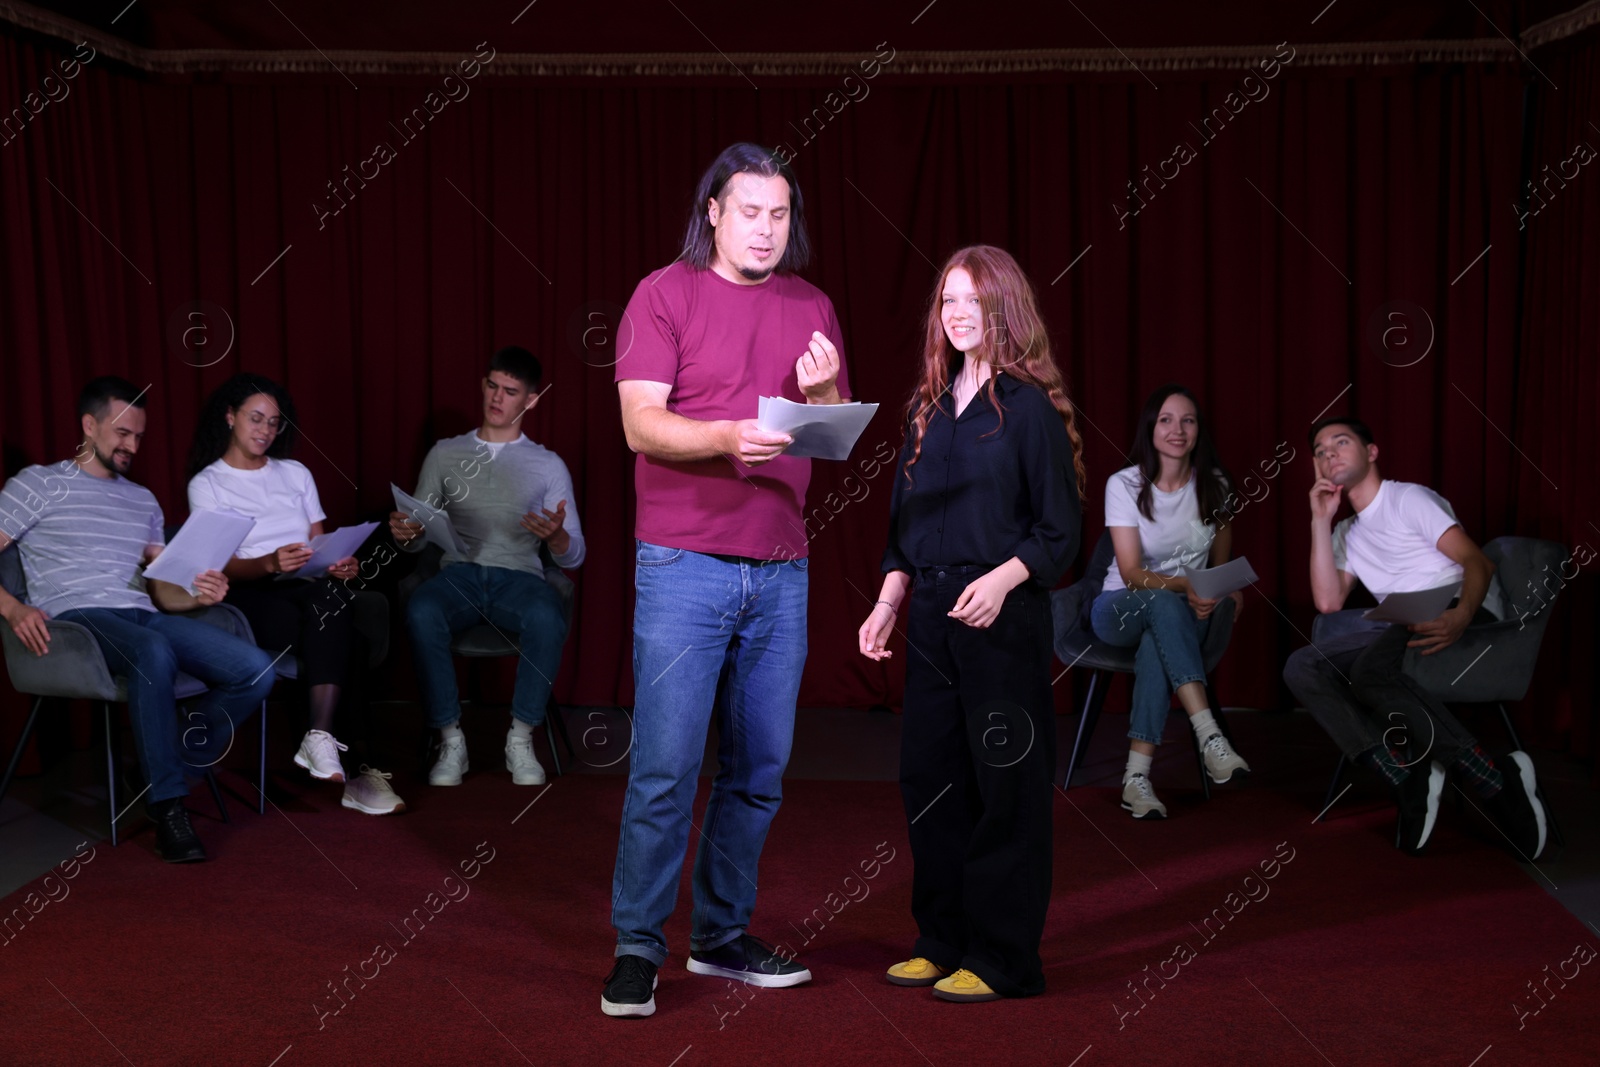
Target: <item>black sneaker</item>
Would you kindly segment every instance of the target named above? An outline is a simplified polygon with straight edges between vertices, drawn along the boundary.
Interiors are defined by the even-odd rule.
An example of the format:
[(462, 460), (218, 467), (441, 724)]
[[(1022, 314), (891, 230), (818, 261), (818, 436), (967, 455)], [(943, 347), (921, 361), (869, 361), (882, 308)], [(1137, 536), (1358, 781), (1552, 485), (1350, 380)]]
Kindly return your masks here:
[(608, 1016), (624, 1018), (635, 1017), (639, 1018), (651, 1016), (655, 1010), (653, 992), (657, 984), (657, 965), (643, 956), (630, 954), (618, 957), (610, 974), (605, 980), (605, 987), (602, 997), (602, 1012)]
[(1494, 761), (1504, 777), (1504, 785), (1500, 792), (1486, 802), (1487, 812), (1509, 840), (1519, 859), (1532, 863), (1541, 856), (1547, 841), (1547, 816), (1538, 794), (1532, 759), (1523, 751), (1513, 751)]
[(744, 934), (732, 941), (709, 951), (692, 951), (686, 967), (692, 973), (735, 979), (757, 987), (787, 987), (811, 981), (812, 976), (810, 971), (770, 945), (748, 934)]
[(147, 810), (156, 824), (158, 851), (164, 860), (170, 863), (183, 863), (204, 861), (207, 857), (205, 850), (191, 824), (188, 813), (180, 798), (152, 803)]
[(1426, 763), (1413, 766), (1405, 780), (1395, 788), (1395, 797), (1399, 813), (1396, 834), (1396, 846), (1410, 855), (1420, 855), (1435, 826), (1441, 792), (1445, 779), (1445, 770), (1438, 762), (1430, 760)]

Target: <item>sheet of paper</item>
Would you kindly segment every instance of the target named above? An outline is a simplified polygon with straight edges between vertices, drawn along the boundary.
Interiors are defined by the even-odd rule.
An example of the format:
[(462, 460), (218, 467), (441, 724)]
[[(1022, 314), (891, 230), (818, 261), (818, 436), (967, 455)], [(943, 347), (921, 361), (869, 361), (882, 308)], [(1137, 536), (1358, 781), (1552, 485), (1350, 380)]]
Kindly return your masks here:
[(876, 403), (867, 404), (855, 402), (833, 405), (817, 405), (796, 403), (781, 397), (759, 397), (757, 422), (761, 429), (790, 434), (795, 440), (783, 454), (800, 458), (847, 459), (853, 446), (878, 408)]
[(1458, 590), (1459, 585), (1447, 585), (1425, 590), (1389, 594), (1379, 605), (1363, 614), (1363, 619), (1409, 625), (1433, 621), (1446, 609)]
[(221, 570), (237, 551), (255, 525), (254, 518), (226, 509), (201, 509), (193, 513), (157, 558), (144, 571), (145, 580), (160, 580), (179, 586), (193, 594), (193, 580), (204, 571)]
[(391, 482), (391, 487), (397, 509), (425, 527), (425, 540), (446, 552), (461, 557), (466, 556), (466, 550), (446, 513), (442, 510), (431, 506), (407, 493)]
[(1213, 568), (1197, 569), (1183, 568), (1183, 576), (1187, 578), (1198, 596), (1207, 599), (1219, 599), (1260, 580), (1245, 557), (1240, 557)]
[(345, 527), (314, 537), (310, 542), (313, 554), (306, 564), (293, 573), (278, 575), (276, 580), (307, 579), (325, 576), (330, 567), (342, 559), (352, 556), (378, 526), (376, 521)]

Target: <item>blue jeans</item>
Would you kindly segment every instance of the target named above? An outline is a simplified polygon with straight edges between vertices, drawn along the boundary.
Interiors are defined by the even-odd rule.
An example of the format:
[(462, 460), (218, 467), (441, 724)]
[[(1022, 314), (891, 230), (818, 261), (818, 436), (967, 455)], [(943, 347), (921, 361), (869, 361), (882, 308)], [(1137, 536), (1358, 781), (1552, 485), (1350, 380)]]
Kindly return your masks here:
[[(257, 711), (275, 682), (272, 655), (218, 628), (193, 618), (137, 609), (92, 608), (63, 612), (58, 618), (86, 626), (94, 634), (112, 674), (126, 679), (129, 711), (139, 758), (149, 784), (147, 803), (183, 797), (190, 791), (185, 775), (204, 771), (228, 754), (236, 727)], [(209, 691), (191, 703), (181, 722), (175, 708), (174, 681), (179, 670), (209, 685)]]
[[(617, 933), (616, 955), (637, 954), (661, 965), (669, 954), (662, 929), (674, 908), (690, 831), (696, 828), (699, 838), (693, 872), (692, 950), (707, 951), (741, 936), (755, 905), (758, 861), (768, 829), (781, 801), (782, 776), (790, 754), (796, 702), (807, 649), (808, 561), (739, 561), (641, 542), (637, 546), (634, 663), (636, 689), (631, 760), (614, 876), (612, 921)], [(691, 819), (708, 726), (714, 709), (719, 726), (718, 767), (701, 827), (693, 828)]]
[(544, 722), (553, 679), (559, 668), (568, 625), (561, 594), (539, 575), (505, 568), (456, 562), (417, 588), (407, 603), (407, 620), (429, 725), (436, 729), (455, 724), (460, 719), (460, 703), (451, 645), (452, 637), (478, 624), (488, 624), (517, 639), (520, 652), (511, 712), (516, 719), (533, 726)]
[(1173, 691), (1185, 684), (1205, 680), (1201, 646), (1210, 626), (1210, 619), (1197, 619), (1184, 596), (1166, 590), (1124, 589), (1100, 594), (1094, 602), (1090, 618), (1095, 636), (1104, 643), (1123, 648), (1137, 646), (1128, 738), (1160, 745)]

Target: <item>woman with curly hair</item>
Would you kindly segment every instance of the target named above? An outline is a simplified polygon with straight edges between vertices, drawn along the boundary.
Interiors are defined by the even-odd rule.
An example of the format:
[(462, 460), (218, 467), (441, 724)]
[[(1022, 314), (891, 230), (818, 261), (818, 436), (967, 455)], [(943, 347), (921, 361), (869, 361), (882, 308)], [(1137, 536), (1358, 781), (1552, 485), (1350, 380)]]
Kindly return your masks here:
[(906, 437), (894, 485), (882, 589), (858, 636), (861, 654), (878, 661), (891, 655), (885, 644), (909, 592), (906, 674), (900, 781), (914, 863), (912, 911), (920, 932), (911, 959), (888, 968), (888, 980), (901, 986), (931, 986), (939, 998), (966, 1003), (1035, 995), (1045, 988), (1039, 950), (1053, 872), (1051, 814), (1056, 742), (1050, 671), (1053, 629), (1049, 593), (1078, 553), (1084, 473), (1081, 439), (1031, 286), (1015, 259), (1000, 248), (975, 245), (954, 254), (939, 275), (926, 316), (920, 378), (907, 408)]
[(231, 581), (226, 601), (243, 611), (261, 648), (292, 650), (301, 663), (300, 677), (309, 693), (310, 725), (293, 760), (315, 778), (346, 783), (341, 805), (376, 816), (402, 811), (405, 805), (387, 784), (388, 775), (364, 765), (359, 775), (348, 782), (338, 752), (348, 750), (331, 733), (341, 694), (364, 666), (365, 644), (354, 628), (347, 598), (336, 591), (331, 581), (354, 578), (358, 567), (353, 556), (337, 561), (324, 578), (278, 581), (302, 568), (311, 557), (310, 539), (322, 534), (325, 517), (311, 472), (288, 456), (296, 434), (294, 405), (285, 388), (270, 379), (247, 373), (233, 376), (210, 396), (201, 414), (190, 451), (188, 498), (190, 509), (225, 508), (253, 517), (257, 524), (223, 571)]

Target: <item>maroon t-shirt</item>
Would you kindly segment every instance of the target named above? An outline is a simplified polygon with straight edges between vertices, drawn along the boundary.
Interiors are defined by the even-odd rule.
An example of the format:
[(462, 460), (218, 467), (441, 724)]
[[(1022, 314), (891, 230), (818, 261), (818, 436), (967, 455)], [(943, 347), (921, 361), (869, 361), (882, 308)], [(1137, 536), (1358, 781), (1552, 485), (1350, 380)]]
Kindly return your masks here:
[[(666, 408), (677, 415), (704, 421), (756, 418), (760, 396), (779, 396), (804, 404), (794, 365), (807, 348), (813, 331), (821, 331), (840, 351), (839, 393), (849, 396), (840, 328), (830, 300), (814, 286), (793, 274), (772, 274), (764, 283), (744, 286), (678, 261), (640, 282), (627, 308), (624, 331), (631, 325), (631, 344), (616, 366), (616, 380), (648, 380), (672, 385)], [(641, 454), (636, 459), (637, 539), (698, 552), (768, 559), (806, 558), (808, 546), (801, 515), (810, 473), (810, 460), (785, 456), (752, 468), (727, 455), (691, 462), (666, 461)]]

